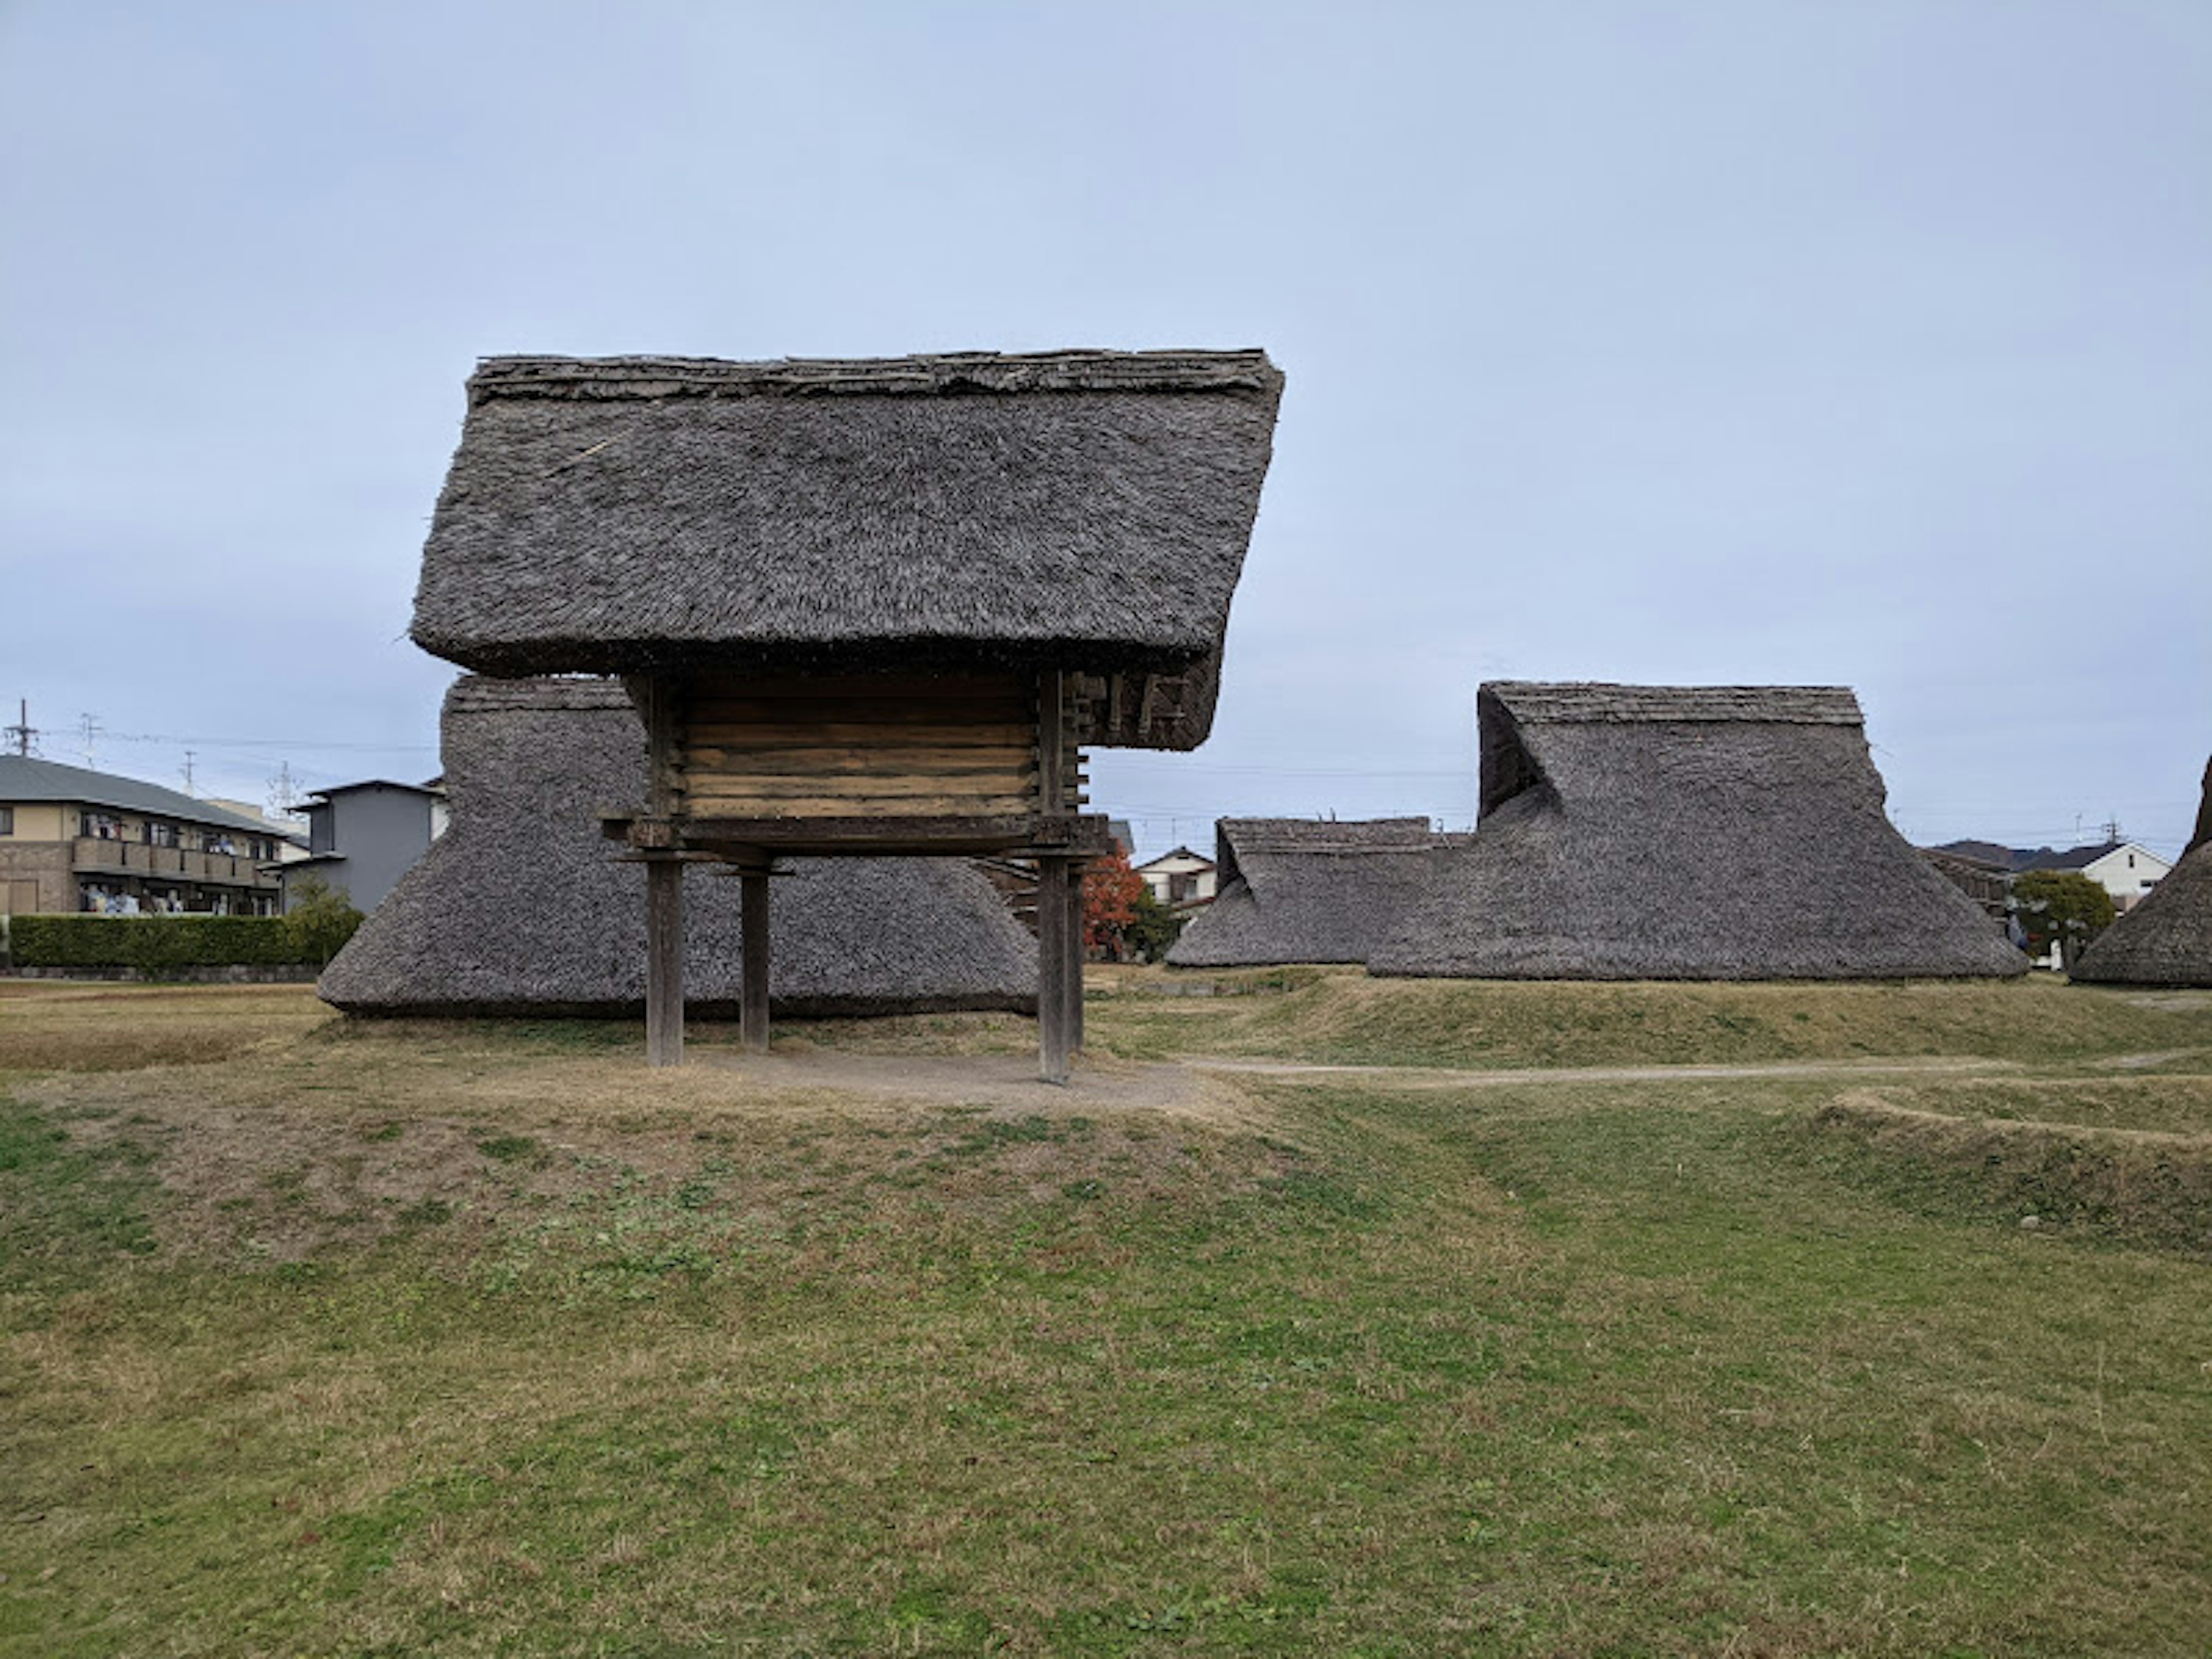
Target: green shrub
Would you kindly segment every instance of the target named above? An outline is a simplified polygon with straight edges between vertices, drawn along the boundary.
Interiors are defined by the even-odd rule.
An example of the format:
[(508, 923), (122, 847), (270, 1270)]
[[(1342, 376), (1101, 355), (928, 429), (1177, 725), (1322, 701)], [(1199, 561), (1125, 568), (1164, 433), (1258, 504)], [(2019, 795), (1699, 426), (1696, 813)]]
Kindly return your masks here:
[(319, 961), (286, 917), (269, 917), (161, 915), (135, 916), (70, 915), (24, 915), (12, 919), (12, 954), (16, 967), (131, 968), (155, 976), (189, 966), (286, 965)]
[(320, 877), (310, 873), (289, 883), (289, 908), (284, 918), (300, 955), (293, 959), (325, 966), (365, 919), (362, 912), (354, 906), (343, 890), (333, 889)]

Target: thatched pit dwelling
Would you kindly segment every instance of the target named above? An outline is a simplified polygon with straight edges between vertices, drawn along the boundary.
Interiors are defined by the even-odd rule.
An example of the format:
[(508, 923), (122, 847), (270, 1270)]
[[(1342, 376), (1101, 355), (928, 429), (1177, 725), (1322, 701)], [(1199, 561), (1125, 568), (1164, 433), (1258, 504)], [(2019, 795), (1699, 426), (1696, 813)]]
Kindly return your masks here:
[(2154, 888), (2088, 945), (2069, 974), (2072, 980), (2096, 983), (2125, 983), (2172, 987), (2212, 987), (2212, 763), (2208, 762), (2199, 814), (2192, 837), (2181, 859)]
[[(622, 686), (605, 680), (543, 679), (503, 682), (465, 676), (447, 693), (441, 725), (451, 824), (330, 964), (319, 986), (324, 999), (352, 1013), (386, 1015), (620, 1016), (644, 1007), (645, 871), (611, 858), (595, 813), (608, 799), (634, 799), (645, 787), (644, 732)], [(1036, 945), (982, 873), (963, 860), (887, 859), (793, 860), (773, 915), (772, 1006), (789, 1015), (867, 1014), (1036, 1007)], [(686, 870), (685, 994), (690, 1010), (703, 1016), (732, 1016), (741, 1006), (738, 884), (711, 865)]]
[(1426, 887), (1430, 861), (1441, 845), (1425, 817), (1358, 821), (1226, 818), (1217, 821), (1218, 894), (1212, 902), (1194, 914), (1166, 958), (1175, 966), (1217, 967), (1293, 963), (1364, 963), (1375, 945), (1399, 923), (1406, 908)]
[(646, 866), (648, 1056), (658, 1065), (681, 1059), (683, 861), (714, 858), (737, 867), (744, 893), (747, 1043), (766, 1043), (769, 868), (789, 856), (1016, 854), (1039, 866), (1041, 1050), (1045, 1077), (1060, 1081), (1080, 1031), (1080, 868), (1109, 847), (1104, 817), (1082, 812), (1082, 744), (1194, 748), (1211, 726), (1226, 623), (1269, 459), (1281, 377), (1261, 352), (1075, 352), (753, 363), (669, 357), (488, 359), (470, 381), (468, 418), (426, 545), (412, 634), (424, 647), (483, 674), (618, 673), (641, 710), (648, 757), (644, 791), (608, 828)]
[(1854, 693), (1838, 687), (1638, 687), (1602, 684), (1492, 683), (1480, 689), (1480, 802), (1472, 842), (1438, 861), (1433, 885), (1368, 963), (1376, 975), (1575, 979), (1837, 979), (2018, 975), (2027, 964), (1972, 902), (1922, 859), (1889, 823)]

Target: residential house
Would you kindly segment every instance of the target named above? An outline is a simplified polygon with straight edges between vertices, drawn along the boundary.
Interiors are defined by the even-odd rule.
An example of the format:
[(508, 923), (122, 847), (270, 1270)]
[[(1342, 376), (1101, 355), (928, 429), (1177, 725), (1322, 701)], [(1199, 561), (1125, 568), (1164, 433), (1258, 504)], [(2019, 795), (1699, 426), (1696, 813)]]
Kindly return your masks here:
[(2157, 886), (2173, 867), (2172, 863), (2135, 842), (2110, 838), (2101, 842), (2058, 851), (2047, 847), (2027, 850), (1978, 840), (1955, 841), (1926, 851), (1974, 861), (2014, 876), (2035, 871), (2074, 872), (2086, 875), (2106, 889), (2118, 912), (2124, 914)]
[(295, 907), (305, 876), (317, 877), (363, 912), (374, 910), (402, 874), (419, 860), (446, 826), (445, 792), (440, 784), (416, 785), (385, 780), (371, 780), (327, 788), (310, 798), (301, 809), (307, 821), (307, 857), (283, 866), (284, 909)]
[(278, 881), (263, 867), (276, 860), (283, 836), (276, 827), (161, 785), (25, 756), (0, 756), (0, 914), (174, 912), (252, 915), (275, 913), (278, 906)]
[(1186, 846), (1182, 846), (1135, 867), (1137, 874), (1145, 881), (1155, 901), (1174, 910), (1210, 903), (1216, 896), (1218, 867), (1215, 860), (1194, 852)]

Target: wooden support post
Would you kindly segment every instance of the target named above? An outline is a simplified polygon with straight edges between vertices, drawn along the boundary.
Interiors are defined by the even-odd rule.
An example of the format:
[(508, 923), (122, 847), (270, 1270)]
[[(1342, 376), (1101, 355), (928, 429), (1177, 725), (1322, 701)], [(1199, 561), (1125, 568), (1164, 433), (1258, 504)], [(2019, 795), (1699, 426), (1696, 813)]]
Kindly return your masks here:
[(671, 856), (647, 860), (647, 1054), (650, 1067), (681, 1066), (683, 1057), (684, 1013), (684, 971), (683, 862)]
[(1084, 863), (1078, 861), (1069, 864), (1067, 886), (1069, 967), (1067, 973), (1067, 1017), (1068, 1041), (1072, 1050), (1081, 1052), (1085, 1037), (1084, 970), (1086, 952), (1084, 924)]
[(1039, 1003), (1041, 1076), (1044, 1082), (1064, 1085), (1068, 1082), (1070, 1048), (1068, 981), (1071, 963), (1069, 945), (1068, 862), (1062, 858), (1048, 856), (1039, 859), (1038, 920)]
[[(684, 1018), (683, 897), (683, 861), (672, 856), (649, 857), (647, 862), (647, 1047), (648, 1066), (674, 1066), (682, 1065)], [(648, 764), (648, 813), (665, 826), (680, 808), (678, 688), (664, 676), (653, 676), (631, 682), (630, 690), (646, 730)]]
[(746, 867), (740, 871), (741, 903), (741, 957), (740, 963), (741, 1041), (745, 1050), (766, 1053), (769, 1041), (769, 995), (771, 965), (769, 915), (769, 874), (766, 868)]

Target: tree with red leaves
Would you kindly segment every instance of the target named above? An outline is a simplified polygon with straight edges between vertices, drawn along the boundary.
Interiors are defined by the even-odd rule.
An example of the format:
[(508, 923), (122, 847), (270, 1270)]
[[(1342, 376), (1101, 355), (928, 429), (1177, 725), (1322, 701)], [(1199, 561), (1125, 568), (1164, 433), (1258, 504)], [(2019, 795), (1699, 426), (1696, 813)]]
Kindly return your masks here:
[(1085, 956), (1092, 959), (1117, 959), (1123, 954), (1126, 930), (1135, 915), (1139, 896), (1146, 890), (1143, 879), (1133, 871), (1126, 854), (1117, 848), (1109, 857), (1092, 861), (1085, 870), (1083, 888), (1083, 924)]

